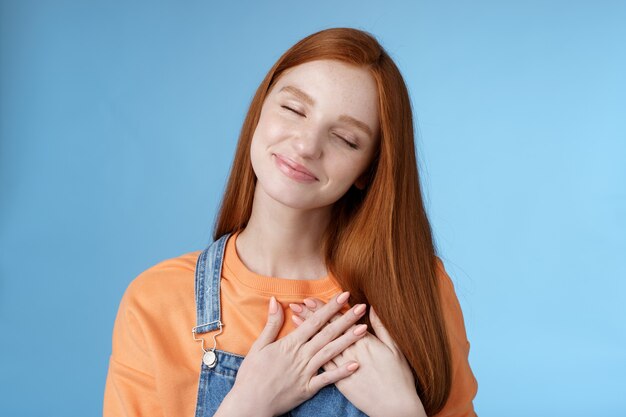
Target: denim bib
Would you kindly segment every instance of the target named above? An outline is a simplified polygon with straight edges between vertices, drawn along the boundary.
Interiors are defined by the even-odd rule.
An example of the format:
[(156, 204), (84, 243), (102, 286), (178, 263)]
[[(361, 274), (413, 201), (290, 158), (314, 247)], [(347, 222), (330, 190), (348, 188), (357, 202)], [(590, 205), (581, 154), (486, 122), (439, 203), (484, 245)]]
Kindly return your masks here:
[[(195, 295), (197, 319), (197, 325), (194, 329), (194, 335), (221, 329), (220, 288), (221, 272), (226, 241), (232, 233), (227, 233), (209, 245), (200, 255), (197, 261), (195, 273)], [(201, 417), (213, 416), (224, 398), (233, 386), (239, 368), (245, 356), (218, 349), (211, 346), (206, 350), (203, 343), (203, 350), (214, 352), (216, 361), (211, 368), (202, 360), (200, 361), (201, 371), (199, 381), (196, 410), (195, 417)], [(318, 391), (315, 395), (282, 416), (307, 417), (318, 417), (333, 416), (342, 417), (367, 416), (350, 403), (334, 384), (329, 384)], [(324, 369), (320, 369), (317, 374), (322, 373)], [(220, 338), (217, 334), (215, 341)]]

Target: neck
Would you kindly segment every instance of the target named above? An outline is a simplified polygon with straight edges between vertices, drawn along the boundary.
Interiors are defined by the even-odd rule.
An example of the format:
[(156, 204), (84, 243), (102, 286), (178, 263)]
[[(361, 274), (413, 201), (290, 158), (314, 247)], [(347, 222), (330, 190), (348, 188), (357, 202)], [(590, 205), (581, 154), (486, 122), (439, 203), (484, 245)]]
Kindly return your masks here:
[(257, 274), (274, 277), (303, 280), (313, 280), (323, 278), (328, 274), (321, 249), (323, 234), (329, 221), (330, 207), (302, 210), (289, 207), (273, 199), (261, 190), (257, 182), (251, 216), (245, 229), (241, 231), (236, 240), (236, 247), (238, 255), (246, 267)]

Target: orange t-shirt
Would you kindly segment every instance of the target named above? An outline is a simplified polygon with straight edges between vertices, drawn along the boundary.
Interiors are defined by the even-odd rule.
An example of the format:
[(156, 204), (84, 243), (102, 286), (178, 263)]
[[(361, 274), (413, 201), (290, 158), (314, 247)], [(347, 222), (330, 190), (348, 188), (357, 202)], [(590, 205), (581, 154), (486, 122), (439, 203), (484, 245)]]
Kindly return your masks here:
[[(105, 417), (122, 416), (178, 417), (183, 416), (193, 417), (195, 411), (202, 356), (201, 343), (193, 339), (191, 330), (196, 324), (196, 311), (194, 291), (196, 261), (202, 251), (195, 251), (161, 262), (138, 275), (129, 285), (122, 298), (113, 329), (112, 348), (104, 395), (103, 412)], [(276, 339), (281, 338), (296, 328), (291, 319), (290, 303), (301, 303), (305, 297), (314, 297), (327, 302), (336, 294), (342, 291), (331, 274), (318, 280), (295, 280), (259, 275), (249, 270), (239, 258), (235, 246), (236, 232), (226, 242), (221, 278), (220, 303), (223, 326), (222, 333), (216, 337), (218, 349), (245, 356), (265, 325), (267, 319), (269, 298), (274, 295), (284, 311), (284, 323)], [(436, 416), (474, 416), (472, 401), (477, 391), (477, 384), (468, 362), (469, 344), (466, 338), (463, 316), (450, 279), (440, 263), (444, 312), (451, 336), (453, 367), (453, 384), (451, 394), (445, 408)], [(218, 330), (198, 335), (203, 338), (207, 349), (213, 346), (213, 336)], [(350, 309), (349, 301), (342, 311)]]

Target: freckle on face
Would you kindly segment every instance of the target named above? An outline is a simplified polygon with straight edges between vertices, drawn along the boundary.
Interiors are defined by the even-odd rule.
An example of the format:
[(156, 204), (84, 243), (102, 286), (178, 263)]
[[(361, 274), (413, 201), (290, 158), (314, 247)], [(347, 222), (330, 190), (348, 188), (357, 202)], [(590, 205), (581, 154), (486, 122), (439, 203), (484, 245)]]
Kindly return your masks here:
[[(351, 124), (339, 119), (342, 114), (349, 115), (367, 124), (371, 129), (378, 128), (377, 111), (377, 93), (375, 81), (367, 70), (359, 71), (343, 64), (310, 62), (290, 69), (281, 75), (264, 102), (252, 145), (251, 156), (255, 173), (264, 190), (274, 198), (289, 206), (304, 208), (318, 207), (332, 204), (346, 192), (365, 168), (371, 152), (370, 139)], [(314, 172), (320, 181), (310, 187), (292, 182), (277, 174), (273, 153), (279, 153), (297, 161)], [(282, 88), (291, 85), (296, 86), (310, 96), (315, 102), (314, 106), (308, 105), (292, 94), (279, 93)], [(301, 142), (306, 135), (320, 135), (314, 137), (320, 140), (318, 150)], [(357, 139), (361, 141), (359, 149), (355, 150), (340, 137), (342, 133), (354, 136), (349, 139)], [(286, 111), (281, 105), (289, 105), (292, 100), (302, 115)], [(307, 118), (306, 126), (299, 117)]]

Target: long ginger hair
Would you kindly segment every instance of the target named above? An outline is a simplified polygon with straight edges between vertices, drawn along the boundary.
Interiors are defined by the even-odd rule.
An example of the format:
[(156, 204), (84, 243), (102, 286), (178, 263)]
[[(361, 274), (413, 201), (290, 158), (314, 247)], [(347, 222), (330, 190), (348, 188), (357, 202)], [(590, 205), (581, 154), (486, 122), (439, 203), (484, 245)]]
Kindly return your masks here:
[[(250, 159), (250, 145), (266, 96), (284, 71), (300, 64), (319, 59), (333, 59), (368, 69), (377, 83), (380, 134), (376, 152), (366, 173), (368, 185), (362, 190), (353, 186), (333, 205), (331, 220), (324, 234), (322, 249), (327, 267), (344, 290), (350, 291), (352, 304), (363, 303), (372, 305), (412, 368), (418, 394), (428, 415), (436, 414), (445, 405), (451, 389), (452, 370), (450, 348), (440, 302), (436, 255), (431, 229), (424, 206), (416, 162), (412, 110), (407, 88), (399, 70), (388, 54), (370, 33), (352, 28), (331, 28), (306, 36), (284, 53), (269, 71), (255, 93), (241, 130), (233, 164), (213, 232), (213, 239), (245, 228), (251, 215), (256, 179)], [(371, 325), (366, 314), (360, 321)]]

